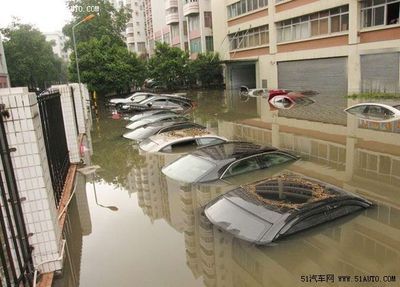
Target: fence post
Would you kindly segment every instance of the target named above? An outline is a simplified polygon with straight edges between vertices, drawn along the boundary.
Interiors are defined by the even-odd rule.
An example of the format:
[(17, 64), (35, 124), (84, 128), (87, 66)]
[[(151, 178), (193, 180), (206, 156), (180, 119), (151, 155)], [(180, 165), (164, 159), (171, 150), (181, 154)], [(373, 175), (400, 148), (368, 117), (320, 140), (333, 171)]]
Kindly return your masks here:
[[(36, 95), (28, 92), (27, 88), (13, 88), (9, 89), (0, 89), (0, 103), (5, 105), (11, 116), (4, 121), (7, 138), (10, 148), (16, 148), (15, 152), (11, 153), (11, 158), (19, 195), (21, 199), (21, 205), (27, 233), (31, 235), (28, 240), (33, 249), (32, 254), (34, 266), (48, 260), (58, 258), (61, 251), (61, 231), (57, 221), (58, 213), (56, 207), (47, 158)], [(44, 272), (48, 272), (61, 269), (62, 262), (58, 261), (41, 265), (40, 271)]]

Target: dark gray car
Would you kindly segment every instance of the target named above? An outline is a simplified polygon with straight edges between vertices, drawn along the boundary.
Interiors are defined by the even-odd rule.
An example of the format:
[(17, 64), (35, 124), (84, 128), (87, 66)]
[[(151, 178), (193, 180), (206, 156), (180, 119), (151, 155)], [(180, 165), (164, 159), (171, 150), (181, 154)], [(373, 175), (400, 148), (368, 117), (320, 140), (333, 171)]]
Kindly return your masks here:
[(224, 194), (207, 204), (204, 212), (208, 219), (215, 225), (241, 239), (260, 245), (267, 244), (278, 239), (349, 214), (371, 206), (371, 202), (361, 197), (343, 190), (337, 187), (308, 178), (291, 175), (286, 175), (267, 179), (254, 183), (242, 186)]
[(264, 169), (296, 161), (300, 158), (285, 151), (269, 146), (262, 146), (247, 142), (225, 142), (227, 143), (218, 144), (201, 148), (191, 153), (180, 158), (163, 168), (162, 172), (169, 177), (176, 180), (189, 183), (200, 182), (206, 182), (223, 179), (257, 170)]

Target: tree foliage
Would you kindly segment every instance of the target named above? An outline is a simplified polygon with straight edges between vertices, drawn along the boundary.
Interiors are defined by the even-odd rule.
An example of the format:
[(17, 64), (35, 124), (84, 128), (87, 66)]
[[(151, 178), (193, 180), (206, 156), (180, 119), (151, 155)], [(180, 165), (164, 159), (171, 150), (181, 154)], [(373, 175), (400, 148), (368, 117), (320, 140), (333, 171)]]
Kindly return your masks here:
[[(95, 90), (101, 94), (103, 94), (116, 91), (118, 93), (129, 91), (131, 86), (140, 86), (146, 77), (145, 70), (145, 65), (143, 61), (137, 57), (135, 53), (128, 51), (126, 47), (114, 42), (109, 36), (104, 36), (100, 39), (94, 38), (90, 40), (79, 44), (77, 50), (79, 57), (79, 64), (81, 81), (88, 84), (89, 90)], [(70, 75), (73, 80), (77, 80), (75, 56), (73, 52), (70, 58), (71, 60), (69, 68)]]
[(4, 51), (6, 56), (9, 75), (12, 86), (27, 86), (30, 88), (45, 88), (55, 82), (66, 82), (66, 67), (62, 60), (58, 56), (53, 53), (51, 42), (47, 42), (45, 37), (41, 32), (30, 25), (18, 23), (12, 23), (9, 27), (1, 30), (2, 34), (5, 36), (4, 45)]
[(170, 90), (175, 89), (186, 85), (189, 69), (189, 57), (188, 53), (183, 51), (180, 49), (175, 47), (171, 47), (165, 43), (156, 43), (155, 54), (149, 59), (148, 64), (148, 72), (149, 76), (159, 83), (162, 86)]
[[(76, 43), (86, 42), (93, 38), (101, 39), (104, 36), (109, 36), (113, 43), (125, 46), (121, 33), (125, 30), (127, 23), (130, 17), (128, 9), (122, 8), (117, 11), (109, 1), (101, 0), (67, 0), (67, 6), (72, 13), (73, 18), (70, 23), (69, 23), (63, 27), (63, 33), (70, 39), (66, 44), (66, 48), (73, 49), (72, 36), (72, 27), (87, 16), (91, 14), (95, 14), (94, 18), (75, 27), (75, 33)], [(90, 11), (97, 10), (99, 11), (94, 13)]]
[(218, 86), (222, 84), (223, 78), (222, 71), (222, 67), (220, 63), (219, 55), (212, 53), (200, 53), (195, 60), (191, 63), (192, 67), (192, 73), (194, 73), (194, 77), (200, 82), (202, 87), (208, 88), (214, 86)]
[(220, 86), (223, 80), (221, 63), (218, 54), (210, 53), (198, 54), (198, 57), (194, 60), (190, 60), (187, 52), (185, 52), (178, 48), (171, 47), (167, 44), (163, 43), (156, 43), (155, 54), (148, 60), (148, 73), (151, 78), (161, 86), (169, 90), (173, 90), (179, 88), (186, 88), (198, 84), (202, 87), (208, 88), (211, 87)]

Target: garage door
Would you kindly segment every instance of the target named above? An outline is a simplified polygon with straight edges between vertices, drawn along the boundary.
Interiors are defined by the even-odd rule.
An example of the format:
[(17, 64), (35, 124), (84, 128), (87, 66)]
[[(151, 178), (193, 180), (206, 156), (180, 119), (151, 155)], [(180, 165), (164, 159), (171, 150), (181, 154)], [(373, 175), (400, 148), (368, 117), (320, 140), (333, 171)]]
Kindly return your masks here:
[(395, 92), (399, 92), (399, 53), (389, 53), (385, 54), (381, 54), (361, 55), (361, 72), (362, 90), (366, 92), (368, 91)]
[(347, 57), (341, 57), (339, 58), (318, 59), (312, 60), (306, 60), (283, 62), (278, 62), (278, 83), (280, 88), (296, 90), (314, 90), (324, 94), (324, 93), (347, 94)]
[(250, 88), (256, 88), (256, 69), (255, 64), (232, 64), (229, 66), (230, 70), (230, 77), (231, 89), (238, 89), (242, 86), (246, 86)]

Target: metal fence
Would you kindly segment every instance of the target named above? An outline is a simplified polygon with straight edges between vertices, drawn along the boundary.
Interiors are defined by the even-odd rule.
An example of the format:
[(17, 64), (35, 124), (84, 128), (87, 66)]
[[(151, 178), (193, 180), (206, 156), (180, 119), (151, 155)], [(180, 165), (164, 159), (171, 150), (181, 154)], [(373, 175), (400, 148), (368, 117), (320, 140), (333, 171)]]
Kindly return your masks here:
[(41, 119), (44, 139), (48, 161), (54, 194), (57, 208), (59, 203), (70, 164), (67, 144), (61, 105), (60, 94), (57, 90), (49, 90), (37, 96)]
[(19, 195), (17, 187), (16, 180), (10, 154), (14, 150), (9, 148), (4, 125), (3, 116), (7, 114), (4, 109), (4, 105), (0, 105), (0, 154), (3, 171), (0, 177), (0, 246), (0, 286), (32, 286), (32, 278), (34, 270), (31, 253), (32, 249), (29, 245), (28, 236), (26, 229)]

